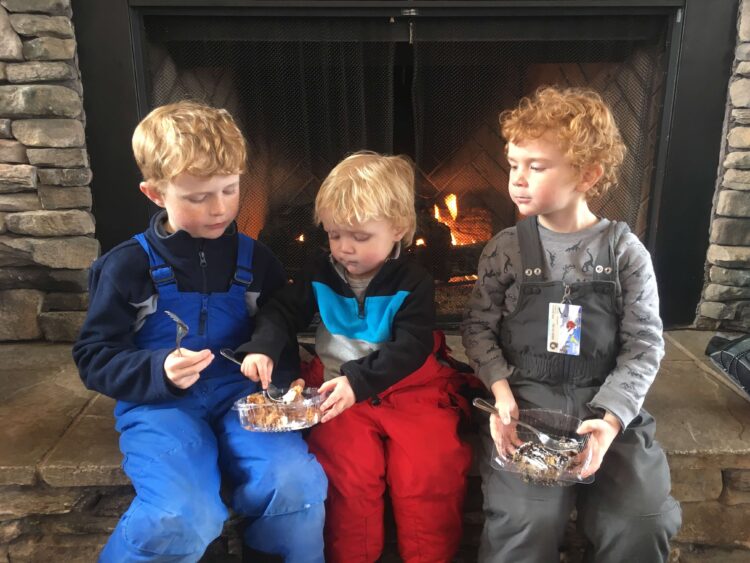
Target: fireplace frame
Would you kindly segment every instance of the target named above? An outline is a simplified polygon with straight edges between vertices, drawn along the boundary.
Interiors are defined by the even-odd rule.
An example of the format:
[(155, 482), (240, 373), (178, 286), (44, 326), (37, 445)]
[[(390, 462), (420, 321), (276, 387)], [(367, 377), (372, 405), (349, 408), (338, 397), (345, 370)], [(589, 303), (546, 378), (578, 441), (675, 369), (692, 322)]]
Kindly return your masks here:
[[(84, 95), (87, 140), (94, 177), (92, 187), (98, 239), (105, 251), (145, 227), (153, 208), (136, 188), (140, 176), (130, 153), (130, 139), (134, 127), (148, 109), (142, 47), (143, 17), (150, 14), (196, 16), (204, 14), (233, 16), (342, 18), (349, 17), (443, 18), (494, 15), (525, 23), (527, 30), (545, 33), (542, 15), (563, 17), (669, 15), (667, 76), (661, 130), (669, 133), (660, 135), (646, 243), (653, 255), (662, 298), (662, 315), (667, 326), (692, 323), (703, 284), (710, 218), (725, 119), (727, 89), (734, 53), (738, 0), (424, 0), (412, 1), (362, 0), (289, 0), (267, 1), (237, 0), (124, 0), (73, 0), (73, 19), (76, 29)], [(707, 84), (721, 85), (712, 89)]]

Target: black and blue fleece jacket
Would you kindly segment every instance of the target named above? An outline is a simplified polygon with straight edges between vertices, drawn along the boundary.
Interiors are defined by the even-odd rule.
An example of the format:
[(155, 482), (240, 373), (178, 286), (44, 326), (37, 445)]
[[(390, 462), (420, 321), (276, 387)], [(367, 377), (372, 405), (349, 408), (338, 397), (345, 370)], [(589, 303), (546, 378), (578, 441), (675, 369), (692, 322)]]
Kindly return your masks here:
[(358, 402), (373, 397), (420, 368), (433, 349), (434, 303), (434, 284), (430, 275), (420, 266), (405, 256), (388, 260), (370, 282), (361, 302), (336, 268), (329, 253), (325, 252), (314, 257), (297, 280), (276, 293), (255, 318), (256, 326), (251, 341), (237, 348), (236, 354), (261, 353), (270, 356), (276, 365), (284, 346), (295, 337), (296, 333), (307, 328), (316, 313), (320, 315), (321, 322), (316, 335), (316, 351), (320, 357), (336, 358), (341, 361), (335, 373), (325, 376), (347, 375)]
[[(155, 312), (158, 295), (151, 277), (148, 256), (135, 239), (129, 239), (111, 250), (94, 262), (89, 275), (89, 309), (78, 339), (73, 348), (73, 356), (85, 386), (118, 400), (139, 403), (152, 403), (175, 399), (185, 392), (171, 385), (163, 370), (164, 361), (171, 349), (158, 350), (140, 349), (135, 345), (135, 335), (147, 316)], [(166, 212), (162, 211), (153, 216), (145, 235), (150, 245), (172, 267), (179, 291), (204, 293), (227, 292), (236, 268), (238, 241), (236, 225), (232, 224), (221, 237), (214, 239), (193, 238), (184, 230), (168, 235), (161, 227)], [(280, 263), (266, 246), (256, 241), (252, 264), (253, 279), (245, 298), (251, 317), (287, 280)], [(283, 351), (279, 372), (284, 380), (297, 368), (298, 358), (295, 339)]]

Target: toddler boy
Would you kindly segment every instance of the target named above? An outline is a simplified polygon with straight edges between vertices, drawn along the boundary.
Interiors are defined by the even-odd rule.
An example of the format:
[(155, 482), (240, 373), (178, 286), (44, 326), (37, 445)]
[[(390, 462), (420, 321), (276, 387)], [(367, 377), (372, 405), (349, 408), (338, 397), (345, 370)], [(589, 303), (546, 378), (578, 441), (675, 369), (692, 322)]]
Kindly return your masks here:
[(315, 202), (315, 216), (328, 234), (330, 250), (317, 256), (302, 279), (280, 291), (260, 313), (252, 341), (240, 347), (237, 355), (247, 353), (241, 368), (246, 375), (260, 378), (266, 386), (282, 347), (319, 312), (320, 322), (315, 337), (316, 360), (306, 379), (330, 394), (323, 404), (323, 423), (312, 428), (307, 441), (330, 479), (325, 534), (327, 563), (375, 562), (380, 557), (384, 539), (384, 493), (388, 486), (396, 523), (400, 555), (404, 562), (449, 561), (457, 550), (461, 537), (465, 478), (471, 458), (469, 447), (457, 435), (459, 397), (454, 391), (461, 376), (448, 364), (442, 337), (434, 334), (434, 283), (428, 273), (404, 254), (416, 231), (413, 166), (401, 157), (357, 152), (340, 162), (323, 182)]

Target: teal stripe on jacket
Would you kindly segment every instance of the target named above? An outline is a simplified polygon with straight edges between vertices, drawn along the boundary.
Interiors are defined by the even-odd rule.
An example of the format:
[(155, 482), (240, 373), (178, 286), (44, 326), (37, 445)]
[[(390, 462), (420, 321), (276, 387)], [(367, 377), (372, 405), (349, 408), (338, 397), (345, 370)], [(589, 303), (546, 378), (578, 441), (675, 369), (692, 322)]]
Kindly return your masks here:
[(378, 343), (389, 341), (392, 335), (391, 330), (395, 316), (410, 293), (406, 291), (399, 291), (389, 296), (369, 296), (365, 298), (364, 309), (365, 313), (364, 318), (359, 318), (359, 306), (356, 297), (346, 297), (338, 294), (325, 284), (317, 282), (312, 283), (322, 322), (331, 333), (369, 342)]

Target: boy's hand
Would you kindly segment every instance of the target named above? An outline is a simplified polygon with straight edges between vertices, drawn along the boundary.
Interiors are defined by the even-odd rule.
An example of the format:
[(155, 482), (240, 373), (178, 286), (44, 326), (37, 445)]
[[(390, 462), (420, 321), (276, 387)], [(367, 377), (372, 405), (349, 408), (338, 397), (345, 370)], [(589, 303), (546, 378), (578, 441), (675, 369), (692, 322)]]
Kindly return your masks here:
[(208, 349), (197, 351), (181, 348), (171, 352), (166, 358), (164, 364), (164, 370), (166, 376), (174, 386), (180, 389), (186, 389), (193, 385), (200, 377), (200, 372), (208, 366), (214, 358), (213, 353)]
[(621, 426), (618, 420), (615, 416), (608, 412), (603, 419), (590, 419), (583, 422), (577, 430), (578, 435), (590, 434), (586, 448), (579, 456), (584, 459), (590, 455), (590, 461), (588, 465), (584, 467), (580, 474), (581, 479), (594, 474), (600, 468), (605, 454), (613, 441), (620, 431)]
[(339, 376), (323, 383), (319, 388), (319, 393), (324, 393), (330, 391), (330, 395), (321, 405), (320, 410), (324, 414), (321, 420), (322, 423), (328, 422), (340, 414), (345, 410), (355, 404), (356, 400), (354, 392), (346, 376)]
[(518, 418), (518, 408), (507, 380), (503, 379), (496, 382), (492, 385), (491, 390), (495, 398), (495, 407), (499, 412), (499, 416), (494, 414), (490, 416), (490, 431), (499, 455), (504, 458), (514, 453), (517, 447), (524, 443), (518, 437), (516, 431), (516, 425), (512, 423), (512, 418)]
[(242, 373), (251, 380), (256, 382), (260, 381), (262, 389), (266, 389), (271, 381), (273, 366), (273, 361), (270, 357), (263, 354), (247, 354), (244, 358), (240, 368)]

